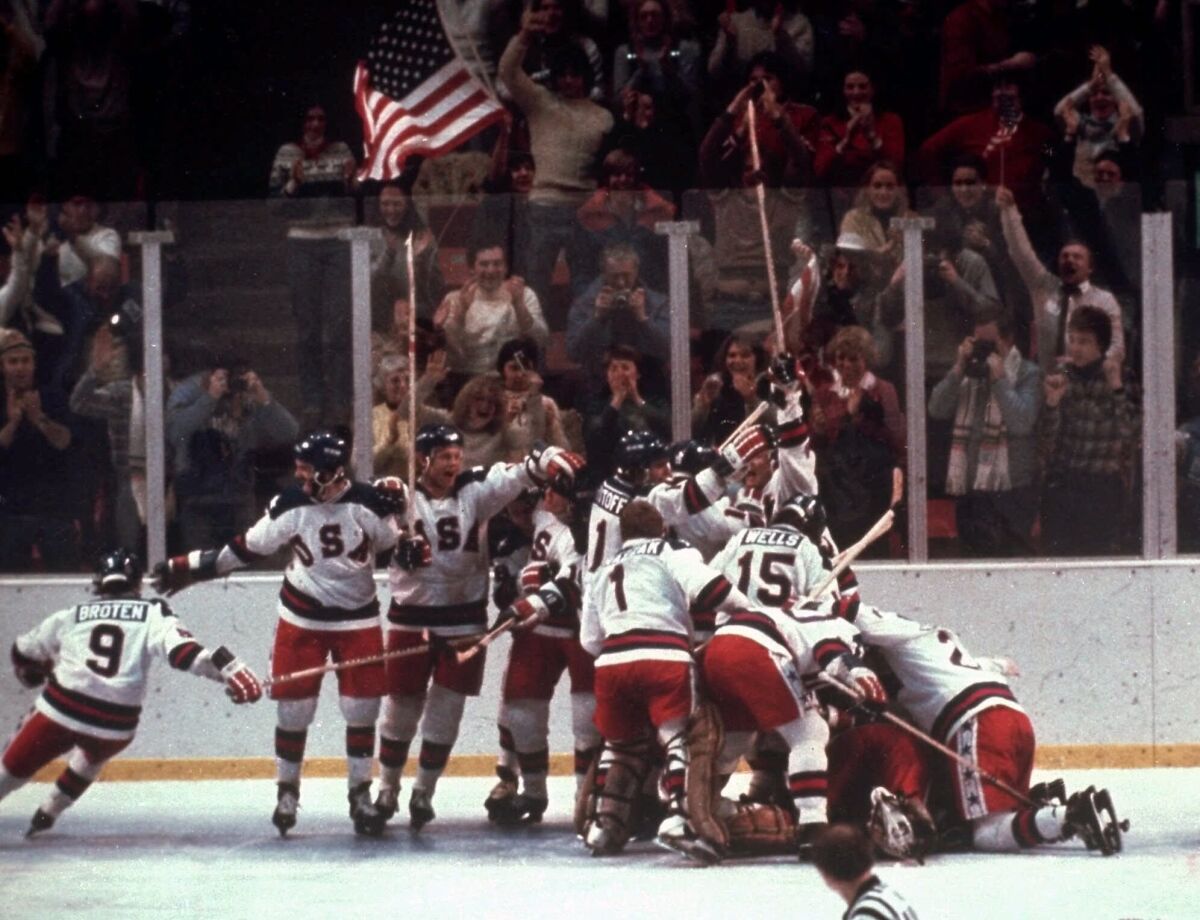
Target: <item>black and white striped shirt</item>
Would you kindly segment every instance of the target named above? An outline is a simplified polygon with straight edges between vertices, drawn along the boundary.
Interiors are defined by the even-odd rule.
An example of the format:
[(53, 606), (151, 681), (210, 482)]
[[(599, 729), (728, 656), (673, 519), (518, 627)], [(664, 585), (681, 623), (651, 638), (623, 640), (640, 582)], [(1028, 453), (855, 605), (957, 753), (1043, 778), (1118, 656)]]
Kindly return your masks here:
[(899, 892), (885, 884), (876, 876), (872, 875), (860, 887), (842, 920), (919, 920), (918, 915)]

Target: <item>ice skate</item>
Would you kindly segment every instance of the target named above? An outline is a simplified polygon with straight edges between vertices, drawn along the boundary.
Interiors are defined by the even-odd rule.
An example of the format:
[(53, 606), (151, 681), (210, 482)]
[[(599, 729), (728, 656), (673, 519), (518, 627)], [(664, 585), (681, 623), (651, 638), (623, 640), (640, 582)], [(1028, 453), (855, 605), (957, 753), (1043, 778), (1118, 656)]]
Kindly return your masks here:
[(398, 810), (398, 804), (399, 788), (380, 785), (374, 805), (377, 812), (385, 823), (393, 817)]
[(29, 827), (25, 834), (26, 838), (31, 837), (38, 833), (48, 830), (53, 827), (56, 818), (52, 815), (40, 808), (35, 811), (31, 819)]
[(1128, 821), (1118, 821), (1110, 795), (1107, 790), (1097, 790), (1092, 785), (1083, 791), (1072, 794), (1067, 802), (1066, 822), (1064, 826), (1064, 839), (1069, 839), (1077, 834), (1089, 850), (1099, 850), (1105, 857), (1121, 851), (1122, 845), (1121, 832), (1129, 827)]
[(584, 836), (584, 842), (594, 857), (598, 857), (615, 854), (622, 849), (621, 836), (613, 828), (609, 827), (605, 819), (600, 818), (590, 824)]
[(661, 847), (679, 852), (692, 859), (705, 865), (711, 865), (721, 861), (721, 854), (710, 844), (695, 834), (684, 817), (678, 813), (668, 815), (660, 825), (655, 841)]
[(285, 837), (288, 831), (295, 826), (298, 807), (299, 790), (297, 785), (290, 783), (278, 783), (277, 805), (272, 816), (272, 822), (279, 831), (281, 837)]
[(431, 803), (431, 795), (423, 789), (413, 789), (409, 804), (410, 826), (413, 831), (419, 831), (435, 817), (435, 812)]
[(490, 792), (484, 803), (485, 808), (488, 814), (489, 821), (502, 824), (512, 822), (505, 820), (511, 813), (513, 800), (517, 797), (518, 787), (515, 779), (501, 778)]
[(371, 801), (369, 782), (363, 782), (351, 789), (348, 794), (349, 808), (349, 816), (353, 821), (356, 834), (376, 837), (382, 835), (386, 820)]
[(1068, 799), (1063, 779), (1059, 778), (1052, 781), (1039, 783), (1029, 789), (1029, 798), (1040, 805), (1064, 805)]

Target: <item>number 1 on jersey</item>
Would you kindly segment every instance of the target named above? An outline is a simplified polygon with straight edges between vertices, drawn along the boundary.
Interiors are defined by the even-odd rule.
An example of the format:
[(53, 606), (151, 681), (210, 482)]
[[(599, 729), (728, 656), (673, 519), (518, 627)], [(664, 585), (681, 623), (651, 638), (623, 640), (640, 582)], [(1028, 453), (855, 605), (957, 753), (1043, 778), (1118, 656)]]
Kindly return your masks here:
[(615, 589), (615, 598), (620, 612), (627, 612), (628, 606), (623, 586), (624, 574), (623, 565), (617, 565), (611, 571), (609, 577), (613, 584)]

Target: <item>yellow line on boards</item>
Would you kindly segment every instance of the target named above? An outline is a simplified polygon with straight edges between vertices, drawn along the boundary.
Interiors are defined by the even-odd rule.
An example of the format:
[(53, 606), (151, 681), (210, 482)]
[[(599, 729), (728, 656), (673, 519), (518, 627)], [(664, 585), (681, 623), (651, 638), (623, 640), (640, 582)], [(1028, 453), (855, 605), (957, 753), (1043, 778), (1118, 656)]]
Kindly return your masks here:
[[(1036, 767), (1047, 770), (1200, 766), (1200, 744), (1158, 745), (1050, 745), (1037, 749)], [(266, 779), (275, 778), (274, 758), (259, 758), (117, 759), (107, 765), (101, 775), (102, 781)], [(446, 776), (481, 777), (494, 775), (495, 755), (465, 754), (452, 757), (445, 772)], [(317, 757), (304, 761), (304, 776), (330, 778), (345, 777), (346, 763), (342, 757)], [(554, 775), (569, 775), (573, 768), (573, 754), (555, 754), (550, 757), (550, 772)], [(63, 761), (55, 761), (35, 775), (34, 782), (52, 782), (63, 769)]]

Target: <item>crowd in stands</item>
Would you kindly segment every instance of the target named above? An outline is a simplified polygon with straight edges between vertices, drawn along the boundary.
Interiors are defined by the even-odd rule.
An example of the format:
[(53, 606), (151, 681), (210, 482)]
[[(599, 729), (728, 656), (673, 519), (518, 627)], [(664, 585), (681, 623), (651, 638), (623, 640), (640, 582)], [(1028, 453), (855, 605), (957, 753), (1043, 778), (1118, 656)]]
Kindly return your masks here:
[[(417, 321), (417, 422), (450, 420), (465, 432), (468, 464), (515, 460), (536, 440), (584, 451), (597, 476), (607, 472), (618, 435), (635, 428), (670, 436), (668, 247), (659, 222), (698, 221), (688, 246), (694, 437), (718, 444), (759, 402), (756, 380), (771, 353), (798, 352), (806, 363), (810, 431), (831, 528), (838, 543), (853, 542), (903, 490), (909, 451), (905, 421), (903, 242), (895, 218), (932, 217), (924, 242), (929, 495), (951, 555), (980, 557), (1136, 553), (1140, 441), (1140, 226), (1143, 180), (1162, 174), (1161, 125), (1173, 102), (1161, 75), (1178, 73), (1172, 4), (887, 0), (549, 0), (440, 3), (449, 36), (506, 105), (506, 120), (470, 142), (491, 160), (479, 194), (462, 207), (470, 232), (451, 247), (420, 192), (421, 160), (381, 187), (357, 183), (355, 146), (327, 131), (331, 113), (315, 102), (297, 113), (296, 132), (261, 169), (263, 190), (284, 233), (299, 402), (284, 407), (244, 356), (228, 355), (169, 369), (166, 408), (173, 546), (211, 545), (243, 529), (288, 467), (286, 449), (304, 428), (350, 421), (350, 248), (337, 232), (361, 219), (363, 198), (383, 237), (373, 244), (371, 268), (372, 379), (377, 395), (372, 434), (376, 474), (404, 475), (414, 426), (408, 417), (408, 315)], [(104, 204), (145, 192), (136, 112), (143, 61), (187, 34), (187, 4), (108, 0), (0, 1), (0, 198), (20, 203), (6, 213), (0, 296), (0, 570), (73, 569), (90, 544), (135, 541), (146, 507), (140, 298), (118, 230), (104, 223)], [(811, 256), (819, 266), (820, 294), (802, 308), (790, 294)], [(56, 139), (38, 167), (18, 126), (35, 120)], [(1180, 431), (1180, 463), (1200, 467), (1200, 429)], [(772, 334), (772, 298), (790, 311), (783, 343)], [(766, 224), (777, 283), (772, 293), (761, 227)], [(415, 290), (409, 290), (406, 241), (413, 238)], [(904, 554), (900, 536), (881, 552)], [(348, 77), (338, 105), (351, 107)]]

